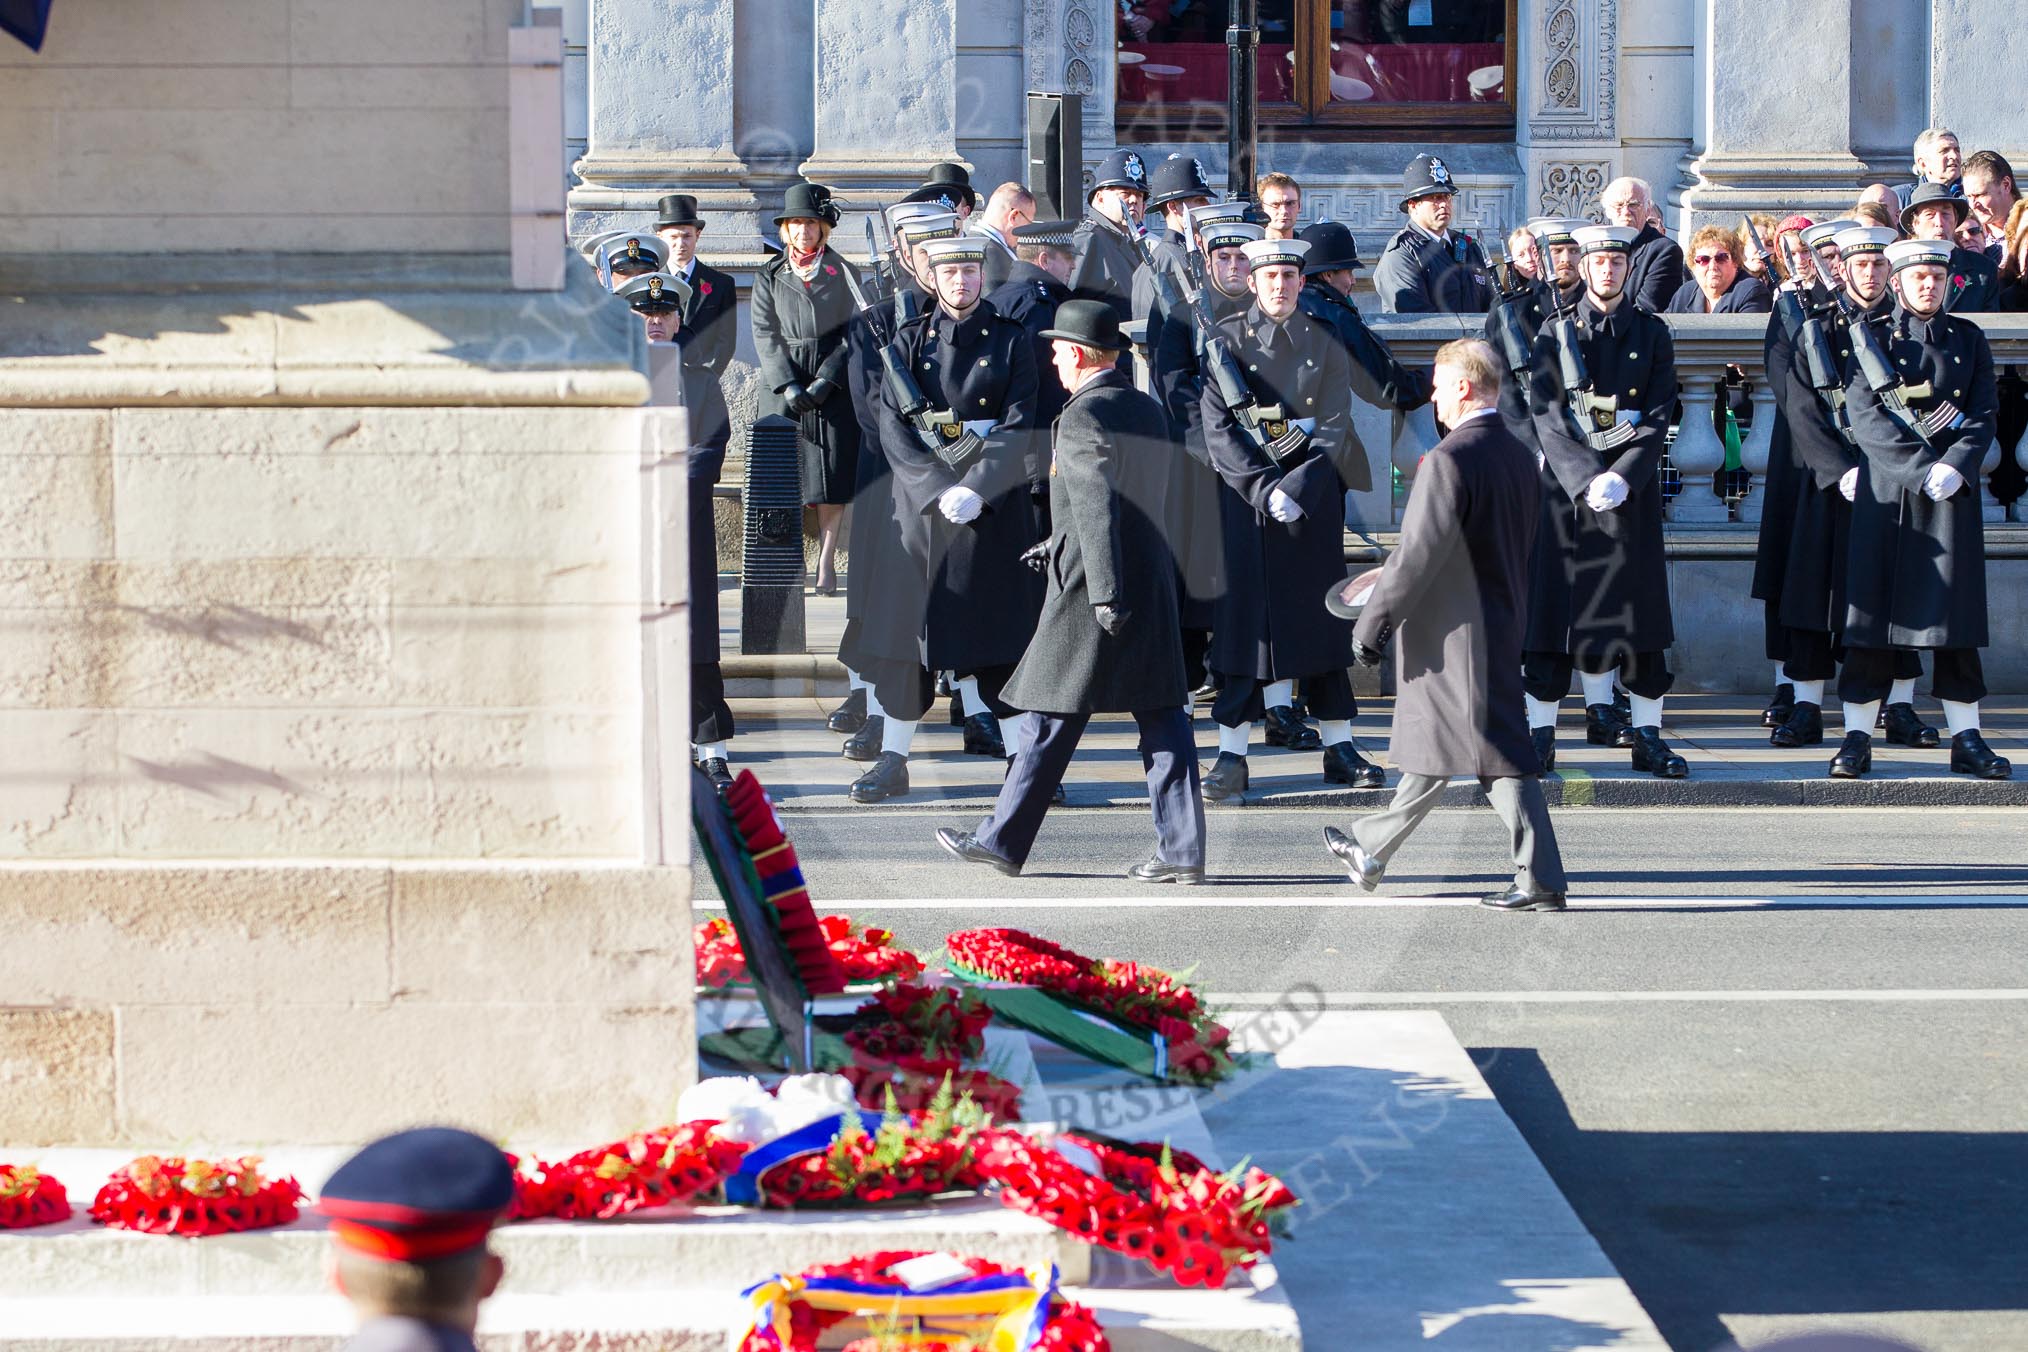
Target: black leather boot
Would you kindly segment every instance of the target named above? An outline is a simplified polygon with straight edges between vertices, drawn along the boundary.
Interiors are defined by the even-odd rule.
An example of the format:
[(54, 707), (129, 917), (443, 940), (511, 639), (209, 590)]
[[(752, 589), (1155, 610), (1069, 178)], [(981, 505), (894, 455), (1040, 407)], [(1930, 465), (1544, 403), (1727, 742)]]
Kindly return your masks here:
[(1625, 749), (1635, 746), (1634, 730), (1618, 716), (1612, 705), (1605, 704), (1586, 706), (1586, 738), (1589, 745), (1614, 747)]
[(1278, 706), (1265, 710), (1264, 743), (1271, 747), (1283, 747), (1299, 751), (1320, 749), (1322, 745), (1320, 733), (1302, 721), (1289, 706)]
[(1784, 682), (1777, 685), (1774, 697), (1764, 710), (1762, 720), (1763, 726), (1772, 729), (1784, 724), (1792, 713), (1795, 703), (1795, 689), (1793, 684)]
[(1007, 753), (997, 718), (989, 712), (967, 717), (963, 723), (963, 750), (965, 754), (972, 755), (990, 756), (1005, 760)]
[(882, 752), (884, 729), (884, 718), (877, 716), (869, 716), (859, 730), (846, 740), (842, 747), (842, 754), (847, 759), (860, 762), (870, 762), (876, 760)]
[(882, 752), (869, 770), (850, 786), (849, 795), (855, 803), (875, 803), (906, 794), (910, 788), (907, 758), (896, 753)]
[(1660, 734), (1658, 727), (1648, 726), (1632, 730), (1634, 741), (1631, 757), (1631, 765), (1634, 770), (1648, 772), (1659, 778), (1685, 778), (1688, 774), (1687, 762), (1671, 750)]
[(1903, 702), (1885, 705), (1876, 721), (1877, 726), (1883, 729), (1888, 743), (1915, 748), (1933, 748), (1939, 745), (1939, 735), (1936, 729), (1924, 723), (1911, 703)]
[(1872, 769), (1871, 735), (1863, 731), (1853, 730), (1846, 733), (1839, 750), (1829, 763), (1829, 777), (1843, 779), (1856, 779), (1868, 773)]
[(1789, 720), (1771, 732), (1769, 740), (1771, 745), (1780, 748), (1792, 748), (1822, 744), (1824, 733), (1821, 705), (1808, 702), (1798, 702), (1794, 706)]
[(1200, 793), (1204, 801), (1212, 803), (1245, 801), (1243, 795), (1249, 787), (1248, 763), (1246, 757), (1224, 752), (1220, 752), (1211, 770), (1200, 778)]
[(844, 702), (830, 714), (827, 720), (827, 727), (832, 732), (849, 735), (861, 730), (867, 718), (867, 703), (866, 690), (862, 687), (851, 691)]
[(2011, 763), (1991, 750), (1978, 730), (1968, 730), (1953, 735), (1950, 763), (1950, 771), (1989, 780), (2011, 779)]
[(1535, 750), (1541, 763), (1542, 774), (1547, 774), (1553, 772), (1556, 756), (1555, 727), (1550, 726), (1531, 729), (1531, 736)]
[(1383, 787), (1385, 783), (1384, 770), (1364, 759), (1354, 742), (1349, 740), (1323, 748), (1323, 774), (1326, 783), (1337, 783), (1355, 787)]

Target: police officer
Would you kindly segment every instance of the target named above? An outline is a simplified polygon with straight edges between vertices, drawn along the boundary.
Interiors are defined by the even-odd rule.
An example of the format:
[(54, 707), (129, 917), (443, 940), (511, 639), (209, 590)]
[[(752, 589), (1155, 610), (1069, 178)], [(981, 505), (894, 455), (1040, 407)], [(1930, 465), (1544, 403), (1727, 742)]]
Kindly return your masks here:
[[(1187, 290), (1196, 280), (1191, 264), (1194, 245), (1190, 232), (1190, 211), (1211, 204), (1212, 193), (1199, 160), (1177, 153), (1158, 164), (1150, 175), (1148, 209), (1159, 214), (1159, 225), (1151, 226), (1151, 253), (1179, 289)], [(1132, 315), (1135, 320), (1147, 320), (1157, 301), (1153, 272), (1145, 265), (1135, 272), (1132, 297)]]
[[(1665, 657), (1673, 638), (1663, 538), (1663, 498), (1659, 473), (1669, 416), (1679, 392), (1668, 325), (1634, 305), (1625, 291), (1629, 251), (1639, 233), (1630, 227), (1590, 226), (1574, 231), (1587, 289), (1567, 327), (1561, 321), (1546, 326), (1537, 342), (1536, 389), (1532, 397), (1537, 441), (1557, 484), (1556, 502), (1569, 548), (1554, 586), (1531, 586), (1528, 629), (1524, 644), (1524, 682), (1534, 742), (1551, 751), (1557, 703), (1568, 693), (1573, 668), (1581, 675), (1587, 709), (1588, 740), (1597, 745), (1630, 745), (1632, 767), (1666, 779), (1687, 776), (1687, 764), (1660, 736), (1664, 697), (1674, 681)], [(1615, 674), (1632, 696), (1632, 729), (1619, 725), (1611, 712)]]
[(1207, 379), (1201, 402), (1205, 442), (1214, 466), (1230, 490), (1220, 502), (1229, 582), (1215, 608), (1209, 664), (1222, 680), (1213, 712), (1220, 729), (1219, 756), (1201, 784), (1206, 801), (1241, 801), (1250, 784), (1247, 755), (1252, 725), (1265, 719), (1268, 744), (1314, 750), (1320, 734), (1300, 721), (1291, 706), (1296, 682), (1303, 680), (1311, 711), (1320, 719), (1325, 782), (1362, 783), (1367, 765), (1352, 742), (1351, 624), (1325, 611), (1322, 596), (1343, 575), (1344, 487), (1363, 478), (1366, 467), (1349, 465), (1350, 363), (1334, 331), (1303, 313), (1298, 300), (1310, 245), (1302, 240), (1258, 240), (1246, 244), (1254, 302), (1215, 330), (1247, 388), (1250, 403), (1230, 409), (1215, 379)]
[(1979, 705), (1986, 691), (1979, 651), (1989, 640), (1978, 466), (1992, 440), (1998, 410), (1992, 357), (1985, 335), (1975, 323), (1946, 313), (1954, 261), (1949, 240), (1906, 240), (1886, 247), (1897, 303), (1892, 315), (1871, 319), (1899, 384), (1879, 391), (1854, 359), (1845, 389), (1852, 436), (1863, 459), (1839, 480), (1839, 490), (1852, 504), (1844, 635), (1848, 653), (1838, 682), (1847, 736), (1831, 766), (1834, 776), (1858, 776), (1871, 767), (1870, 736), (1880, 702), (1891, 691), (1894, 647), (1932, 650), (1933, 691), (1942, 703), (1952, 737), (1950, 770), (1984, 779), (2010, 778), (2011, 764), (1991, 750), (1981, 735)]
[(1400, 208), (1409, 218), (1409, 225), (1390, 239), (1375, 269), (1374, 284), (1384, 313), (1486, 313), (1494, 295), (1485, 279), (1486, 258), (1474, 239), (1450, 229), (1457, 191), (1448, 167), (1439, 156), (1418, 155), (1405, 170)]
[(919, 617), (923, 658), (915, 663), (882, 662), (869, 674), (886, 717), (882, 754), (849, 790), (857, 803), (881, 802), (909, 791), (907, 761), (915, 727), (932, 696), (931, 671), (954, 671), (965, 708), (968, 745), (976, 736), (1002, 742), (997, 716), (1011, 712), (997, 696), (1033, 634), (1042, 601), (1042, 578), (1020, 559), (1039, 539), (1041, 527), (1029, 490), (1028, 469), (1038, 386), (1032, 346), (1021, 326), (996, 313), (980, 294), (985, 244), (974, 235), (934, 239), (920, 246), (934, 274), (935, 307), (898, 333), (895, 351), (928, 407), (919, 412), (903, 406), (901, 393), (890, 386), (882, 392), (881, 439), (890, 467), (896, 524), (928, 584), (925, 610)]
[(678, 340), (683, 343), (686, 366), (708, 370), (714, 378), (722, 377), (733, 356), (737, 340), (737, 285), (731, 275), (701, 262), (696, 255), (705, 223), (698, 213), (696, 197), (676, 193), (659, 199), (655, 230), (669, 251), (663, 268), (684, 283), (689, 292)]
[[(1047, 374), (1053, 342), (1041, 334), (1053, 324), (1058, 307), (1072, 296), (1067, 281), (1074, 259), (1072, 239), (1077, 223), (1068, 221), (1043, 221), (1015, 227), (1016, 257), (1005, 282), (987, 293), (986, 302), (1002, 316), (1022, 325), (1036, 354), (1040, 386), (1035, 423), (1038, 428), (1050, 427), (1068, 397), (1060, 382)], [(1031, 468), (1031, 477), (1039, 484), (1047, 475), (1046, 455)]]
[(1107, 156), (1097, 168), (1088, 196), (1087, 212), (1074, 234), (1076, 259), (1069, 285), (1075, 295), (1108, 303), (1124, 325), (1133, 315), (1134, 278), (1143, 261), (1128, 231), (1128, 221), (1141, 222), (1150, 185), (1143, 157), (1135, 150), (1119, 149)]
[(894, 248), (880, 270), (892, 294), (857, 311), (849, 325), (848, 389), (861, 434), (848, 546), (853, 565), (847, 576), (847, 621), (838, 652), (851, 684), (846, 702), (829, 717), (829, 728), (849, 735), (840, 752), (846, 759), (875, 762), (884, 750), (885, 714), (866, 674), (880, 664), (920, 665), (920, 620), (927, 602), (927, 575), (909, 551), (895, 516), (889, 464), (882, 442), (880, 411), (886, 383), (882, 352), (904, 328), (933, 304), (927, 259), (917, 254), (921, 243), (958, 234), (957, 217), (934, 204), (899, 204), (886, 210)]
[(338, 1168), (325, 1185), (316, 1208), (328, 1219), (333, 1242), (334, 1282), (362, 1321), (342, 1352), (476, 1352), (475, 1334), (479, 1307), (496, 1290), (504, 1271), (502, 1260), (488, 1249), (489, 1235), (514, 1201), (513, 1168), (499, 1148), (475, 1134), (451, 1128), (434, 1127), (405, 1131), (371, 1143)]
[[(1183, 452), (1174, 458), (1168, 496), (1169, 536), (1179, 575), (1179, 611), (1186, 676), (1193, 698), (1210, 693), (1212, 678), (1207, 663), (1216, 600), (1226, 585), (1221, 501), (1228, 493), (1211, 462), (1203, 431), (1204, 345), (1210, 335), (1188, 305), (1177, 311), (1164, 306), (1150, 315), (1149, 347), (1153, 354), (1153, 386), (1168, 415), (1170, 433)], [(1249, 220), (1247, 203), (1199, 206), (1189, 214), (1205, 281), (1195, 293), (1195, 304), (1205, 322), (1214, 325), (1245, 310), (1252, 302), (1245, 244), (1263, 238), (1261, 226)]]

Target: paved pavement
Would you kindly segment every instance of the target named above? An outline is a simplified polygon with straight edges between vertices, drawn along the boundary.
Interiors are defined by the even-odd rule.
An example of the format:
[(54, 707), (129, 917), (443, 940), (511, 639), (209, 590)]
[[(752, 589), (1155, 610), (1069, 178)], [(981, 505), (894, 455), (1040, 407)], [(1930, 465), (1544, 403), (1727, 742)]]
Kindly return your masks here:
[[(1435, 813), (1376, 896), (1357, 893), (1317, 842), (1320, 828), (1346, 812), (1262, 807), (1211, 814), (1213, 884), (1193, 892), (1134, 888), (1118, 875), (1149, 848), (1142, 810), (1089, 808), (1052, 815), (1028, 876), (1010, 880), (947, 860), (929, 840), (934, 825), (967, 820), (959, 809), (889, 806), (790, 813), (788, 823), (819, 905), (892, 926), (909, 945), (932, 952), (952, 928), (1016, 922), (1091, 952), (1132, 956), (1180, 970), (1234, 1008), (1297, 996), (1333, 1008), (1433, 1010), (1443, 1015), (1563, 1193), (1677, 1352), (1832, 1324), (1890, 1331), (1937, 1352), (2015, 1352), (2028, 1339), (2028, 981), (2028, 839), (2019, 810), (1563, 809), (1555, 817), (1574, 878), (1574, 910), (1561, 916), (1486, 913), (1473, 899), (1503, 881), (1497, 826), (1487, 810)], [(1457, 1205), (1474, 1206), (1470, 1181), (1460, 1178)]]

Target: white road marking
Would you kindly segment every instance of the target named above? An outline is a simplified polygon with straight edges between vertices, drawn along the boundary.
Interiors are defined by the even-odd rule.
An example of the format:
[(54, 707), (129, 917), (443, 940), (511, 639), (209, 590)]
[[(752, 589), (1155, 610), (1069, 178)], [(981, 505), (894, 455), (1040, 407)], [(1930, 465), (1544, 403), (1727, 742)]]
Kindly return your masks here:
[[(1083, 896), (855, 899), (819, 898), (815, 904), (820, 912), (976, 910), (1084, 910), (1365, 909), (1480, 908), (1478, 895), (1366, 895), (1348, 886), (1334, 894), (1253, 897), (1204, 895), (1196, 889), (1172, 888), (1142, 896)], [(2028, 909), (2028, 894), (1793, 894), (1720, 896), (1639, 895), (1572, 898), (1570, 911), (1638, 909), (1660, 910), (1805, 909), (1959, 909), (1963, 908)], [(724, 910), (723, 902), (713, 896), (695, 901), (695, 910)], [(1556, 923), (1552, 920), (1531, 918), (1532, 923)]]

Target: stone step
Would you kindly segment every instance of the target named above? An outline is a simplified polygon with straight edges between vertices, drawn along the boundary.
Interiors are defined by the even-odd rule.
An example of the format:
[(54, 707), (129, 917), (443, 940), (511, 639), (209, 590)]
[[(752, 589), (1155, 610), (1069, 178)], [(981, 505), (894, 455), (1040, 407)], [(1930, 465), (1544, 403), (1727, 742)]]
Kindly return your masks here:
[[(986, 1199), (967, 1196), (922, 1207), (863, 1212), (754, 1212), (731, 1207), (665, 1208), (610, 1222), (541, 1220), (502, 1227), (492, 1242), (507, 1264), (504, 1292), (529, 1296), (664, 1292), (672, 1283), (738, 1290), (764, 1275), (842, 1260), (873, 1249), (953, 1250), (1023, 1267), (1055, 1263), (1068, 1283), (1083, 1283), (1090, 1270), (1090, 1248), (1058, 1229)], [(58, 1298), (83, 1302), (163, 1298), (199, 1304), (222, 1298), (314, 1296), (328, 1290), (328, 1242), (320, 1219), (308, 1215), (291, 1226), (239, 1235), (186, 1239), (110, 1230), (89, 1221), (80, 1209), (69, 1222), (25, 1231), (0, 1231), (0, 1301)]]
[[(354, 1326), (351, 1310), (336, 1295), (261, 1295), (207, 1297), (0, 1299), (0, 1351), (25, 1352), (332, 1352)], [(484, 1352), (714, 1352), (727, 1352), (743, 1329), (750, 1309), (734, 1289), (665, 1286), (660, 1290), (497, 1295), (483, 1306), (478, 1342)], [(1095, 1309), (1116, 1352), (1302, 1352), (1294, 1315), (1264, 1264), (1254, 1287), (1234, 1286), (1218, 1291), (1163, 1289), (1133, 1290), (1067, 1288), (1065, 1295)]]

